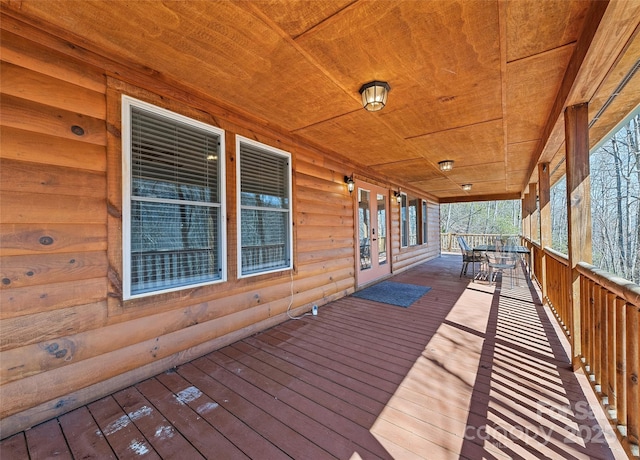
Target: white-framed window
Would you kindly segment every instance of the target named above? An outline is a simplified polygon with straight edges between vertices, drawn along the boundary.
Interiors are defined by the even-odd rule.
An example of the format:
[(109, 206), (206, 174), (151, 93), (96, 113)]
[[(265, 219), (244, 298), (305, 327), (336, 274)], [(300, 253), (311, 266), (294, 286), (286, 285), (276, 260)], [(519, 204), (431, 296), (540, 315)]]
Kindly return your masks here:
[(419, 237), (419, 229), (420, 201), (417, 197), (408, 196), (408, 220), (409, 246), (415, 246), (420, 244)]
[(419, 245), (427, 242), (426, 205), (426, 201), (401, 192), (400, 213), (401, 235), (401, 247), (406, 247)]
[(408, 208), (408, 198), (405, 193), (401, 193), (400, 212), (401, 236), (401, 247), (408, 247), (409, 243)]
[(238, 201), (238, 277), (244, 277), (292, 269), (293, 265), (292, 249), (293, 250), (291, 195), (291, 157), (289, 153), (240, 136), (236, 136)]
[(421, 243), (423, 244), (427, 244), (428, 242), (428, 232), (427, 209), (427, 202), (426, 200), (422, 200), (422, 210), (421, 214), (422, 228), (422, 239)]
[(123, 298), (128, 299), (162, 293), (226, 280), (224, 175), (224, 131), (192, 119), (123, 95), (122, 100), (123, 214)]

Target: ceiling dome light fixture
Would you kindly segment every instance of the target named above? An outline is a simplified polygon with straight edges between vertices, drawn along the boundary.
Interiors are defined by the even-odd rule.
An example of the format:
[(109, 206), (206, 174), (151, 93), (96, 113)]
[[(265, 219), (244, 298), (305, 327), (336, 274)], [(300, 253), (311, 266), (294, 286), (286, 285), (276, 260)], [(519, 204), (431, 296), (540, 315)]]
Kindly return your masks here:
[(463, 184), (461, 187), (463, 191), (470, 191), (472, 187), (472, 184)]
[(379, 81), (373, 81), (362, 85), (359, 91), (362, 97), (362, 103), (365, 110), (372, 112), (378, 111), (385, 107), (387, 102), (388, 92), (390, 91), (390, 87), (387, 82)]
[(438, 163), (439, 167), (441, 171), (450, 171), (453, 169), (454, 161), (452, 160), (443, 160)]

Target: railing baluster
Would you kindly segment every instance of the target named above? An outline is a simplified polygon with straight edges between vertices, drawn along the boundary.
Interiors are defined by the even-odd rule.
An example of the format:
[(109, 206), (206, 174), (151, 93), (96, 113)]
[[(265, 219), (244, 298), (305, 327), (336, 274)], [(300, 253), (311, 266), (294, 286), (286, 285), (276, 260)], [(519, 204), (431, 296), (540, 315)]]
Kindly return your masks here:
[(573, 312), (571, 304), (571, 293), (572, 285), (571, 281), (572, 277), (570, 268), (567, 260), (567, 265), (565, 265), (558, 263), (560, 272), (559, 278), (561, 287), (562, 303), (564, 317), (563, 319), (570, 336), (574, 335), (573, 326)]
[(589, 291), (588, 297), (590, 300), (588, 307), (589, 311), (588, 312), (589, 323), (587, 325), (589, 328), (589, 356), (590, 374), (595, 375), (595, 362), (596, 360), (595, 347), (597, 332), (597, 319), (595, 313), (597, 306), (597, 293), (595, 290), (595, 283), (588, 279)]
[(582, 353), (585, 359), (585, 363), (589, 369), (589, 373), (593, 373), (593, 359), (594, 359), (592, 351), (592, 327), (591, 329), (592, 319), (593, 295), (591, 291), (591, 282), (587, 279), (583, 278), (581, 283), (583, 286), (581, 298), (582, 300), (581, 306), (582, 330)]
[[(627, 413), (627, 389), (626, 375), (627, 371), (626, 356), (626, 304), (622, 299), (617, 297), (615, 302), (616, 312), (615, 323), (616, 321), (616, 358), (615, 362), (616, 372), (616, 384), (615, 403), (616, 417), (619, 424), (626, 425)], [(613, 402), (610, 399), (610, 404)]]
[(629, 441), (634, 444), (638, 445), (640, 440), (640, 388), (639, 384), (640, 370), (639, 334), (640, 322), (640, 308), (629, 303), (628, 302), (626, 311), (627, 355), (627, 402), (628, 406), (627, 415), (627, 436)]
[(589, 306), (590, 330), (590, 357), (591, 355), (590, 364), (591, 373), (595, 379), (595, 364), (597, 360), (596, 347), (598, 332), (598, 324), (596, 312), (598, 307), (598, 294), (595, 283), (589, 280), (591, 301)]
[(594, 375), (596, 384), (601, 384), (602, 374), (603, 346), (604, 346), (603, 335), (603, 313), (605, 293), (600, 285), (595, 285), (594, 290), (595, 307), (594, 314), (594, 359)]
[(615, 376), (616, 376), (615, 365), (616, 349), (615, 345), (616, 341), (615, 318), (616, 311), (615, 306), (616, 296), (610, 292), (606, 291), (606, 325), (605, 338), (607, 345), (607, 353), (605, 357), (604, 366), (606, 370), (606, 382), (602, 381), (602, 390), (608, 397), (607, 403), (612, 409), (615, 408), (616, 381)]

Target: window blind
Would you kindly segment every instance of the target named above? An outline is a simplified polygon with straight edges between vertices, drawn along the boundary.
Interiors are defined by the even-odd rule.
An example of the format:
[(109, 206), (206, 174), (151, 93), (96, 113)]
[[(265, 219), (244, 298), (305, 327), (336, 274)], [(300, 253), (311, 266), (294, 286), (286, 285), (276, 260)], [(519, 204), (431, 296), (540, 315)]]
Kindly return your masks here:
[(241, 165), (240, 169), (241, 197), (241, 205), (281, 208), (289, 208), (288, 197), (289, 193), (288, 186), (288, 179), (289, 159), (241, 142)]
[(290, 176), (289, 158), (267, 149), (240, 142), (240, 207), (240, 266), (242, 275), (248, 275), (288, 268), (291, 262), (290, 226), (290, 192), (289, 188)]
[(130, 238), (130, 295), (136, 295), (205, 283), (222, 277), (221, 255), (220, 136), (216, 133), (132, 105), (130, 124), (130, 157), (131, 199), (129, 232)]
[(219, 138), (216, 134), (208, 132), (139, 108), (133, 107), (132, 112), (131, 130), (132, 174), (135, 195), (142, 191), (148, 197), (158, 194), (165, 198), (171, 198), (165, 194), (171, 192), (171, 187), (164, 187), (137, 189), (140, 180), (156, 181), (165, 184), (189, 184), (208, 191), (206, 201), (219, 202)]

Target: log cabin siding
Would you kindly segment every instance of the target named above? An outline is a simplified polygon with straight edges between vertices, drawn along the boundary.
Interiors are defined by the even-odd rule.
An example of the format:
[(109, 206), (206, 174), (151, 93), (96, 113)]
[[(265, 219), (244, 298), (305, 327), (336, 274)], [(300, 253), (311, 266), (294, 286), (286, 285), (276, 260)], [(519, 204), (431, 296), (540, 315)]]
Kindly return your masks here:
[[(354, 292), (356, 272), (353, 201), (342, 179), (353, 167), (284, 133), (271, 137), (263, 128), (242, 123), (243, 118), (211, 104), (210, 112), (172, 99), (177, 90), (157, 80), (154, 92), (126, 83), (91, 65), (55, 50), (61, 45), (53, 36), (39, 43), (2, 29), (2, 107), (0, 163), (1, 220), (0, 349), (2, 354), (0, 374), (0, 439), (287, 319), (287, 308), (297, 314)], [(119, 288), (122, 261), (121, 222), (122, 200), (120, 94), (127, 94), (223, 128), (226, 136), (227, 244), (228, 278), (227, 282), (123, 302)], [(237, 243), (235, 135), (241, 135), (292, 153), (293, 168), (294, 271), (237, 279)], [(439, 204), (429, 201), (429, 244), (400, 249), (398, 205), (390, 201), (393, 272), (401, 271), (439, 255)], [(379, 178), (368, 178), (390, 189), (392, 185)], [(84, 135), (75, 134), (70, 127), (82, 126)]]

